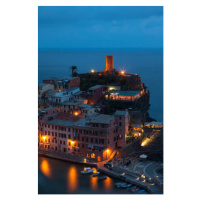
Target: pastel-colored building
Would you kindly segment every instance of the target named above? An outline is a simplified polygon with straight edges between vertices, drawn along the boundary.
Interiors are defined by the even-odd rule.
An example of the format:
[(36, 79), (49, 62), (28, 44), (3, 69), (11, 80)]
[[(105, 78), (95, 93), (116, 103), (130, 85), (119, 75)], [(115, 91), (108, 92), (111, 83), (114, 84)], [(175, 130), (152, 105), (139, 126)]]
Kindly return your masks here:
[(57, 92), (61, 92), (66, 90), (78, 87), (80, 87), (80, 77), (72, 77), (70, 78), (61, 80), (56, 82), (55, 85), (55, 89)]
[(128, 112), (119, 111), (114, 114), (116, 115), (111, 115), (97, 114), (95, 113), (90, 116), (83, 116), (82, 114), (74, 115), (67, 113), (60, 112), (54, 117), (42, 123), (43, 127), (43, 135), (40, 134), (40, 138), (43, 138), (43, 143), (40, 143), (40, 146), (47, 149), (53, 149), (56, 151), (71, 153), (71, 152), (75, 152), (79, 153), (87, 158), (93, 159), (99, 161), (105, 160), (109, 158), (113, 152), (116, 147), (121, 147), (125, 146), (125, 140), (126, 132), (128, 129)]
[(59, 107), (61, 103), (65, 102), (66, 101), (71, 101), (73, 98), (73, 94), (74, 94), (80, 91), (80, 88), (76, 87), (76, 88), (69, 89), (62, 92), (54, 93), (49, 96), (48, 99), (51, 105), (53, 105), (53, 107)]
[(41, 98), (42, 94), (46, 91), (50, 90), (54, 90), (54, 85), (52, 84), (40, 83), (38, 86), (38, 98)]
[(95, 105), (101, 100), (105, 93), (106, 89), (106, 87), (102, 85), (95, 85), (95, 86), (88, 88), (90, 89), (86, 92), (83, 92), (83, 97), (87, 98), (88, 100), (88, 104), (93, 104)]

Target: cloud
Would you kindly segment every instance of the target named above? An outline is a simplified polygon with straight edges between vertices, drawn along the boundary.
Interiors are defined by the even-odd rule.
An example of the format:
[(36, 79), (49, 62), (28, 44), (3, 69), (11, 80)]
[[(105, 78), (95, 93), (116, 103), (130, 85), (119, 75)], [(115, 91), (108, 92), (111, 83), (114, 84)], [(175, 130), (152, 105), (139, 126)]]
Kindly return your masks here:
[(163, 35), (162, 31), (163, 27), (163, 7), (152, 7), (150, 6), (142, 7), (85, 7), (38, 7), (38, 38), (39, 48), (129, 48), (162, 47), (162, 39)]

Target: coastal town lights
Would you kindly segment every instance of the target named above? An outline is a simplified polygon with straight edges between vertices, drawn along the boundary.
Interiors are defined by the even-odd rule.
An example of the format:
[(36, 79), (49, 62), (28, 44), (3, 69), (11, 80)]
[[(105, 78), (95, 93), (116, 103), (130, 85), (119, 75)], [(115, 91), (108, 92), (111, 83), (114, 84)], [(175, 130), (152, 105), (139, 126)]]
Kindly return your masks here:
[(121, 70), (121, 74), (124, 75), (125, 73), (125, 71), (123, 70)]
[(141, 146), (146, 146), (151, 140), (151, 139), (147, 137), (142, 141)]

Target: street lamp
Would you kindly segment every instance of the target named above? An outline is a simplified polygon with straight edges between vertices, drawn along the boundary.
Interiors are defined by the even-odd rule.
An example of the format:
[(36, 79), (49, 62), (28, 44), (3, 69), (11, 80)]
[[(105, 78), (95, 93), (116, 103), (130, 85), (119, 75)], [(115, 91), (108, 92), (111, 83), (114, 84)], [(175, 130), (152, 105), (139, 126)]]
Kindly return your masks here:
[(106, 153), (106, 160), (107, 158), (107, 154), (109, 151), (107, 148)]
[(45, 148), (45, 143), (44, 145), (46, 137), (46, 136), (41, 137), (43, 138), (43, 145), (44, 143), (43, 148)]

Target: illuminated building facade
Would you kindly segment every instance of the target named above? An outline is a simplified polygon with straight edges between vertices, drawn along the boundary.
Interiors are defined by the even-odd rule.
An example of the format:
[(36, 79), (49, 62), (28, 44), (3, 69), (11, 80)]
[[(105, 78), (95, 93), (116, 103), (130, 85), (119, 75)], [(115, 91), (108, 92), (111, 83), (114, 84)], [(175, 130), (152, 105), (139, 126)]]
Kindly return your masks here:
[(50, 149), (60, 152), (73, 153), (71, 152), (79, 153), (84, 156), (88, 159), (95, 159), (96, 161), (100, 161), (108, 159), (111, 155), (116, 147), (125, 147), (125, 139), (128, 129), (128, 123), (129, 117), (127, 111), (117, 111), (114, 115), (94, 114), (90, 116), (84, 117), (80, 114), (76, 115), (72, 115), (67, 113), (63, 113), (61, 112), (51, 118), (46, 117), (39, 121), (40, 126), (39, 128), (43, 130), (39, 135), (39, 145), (41, 148)]

